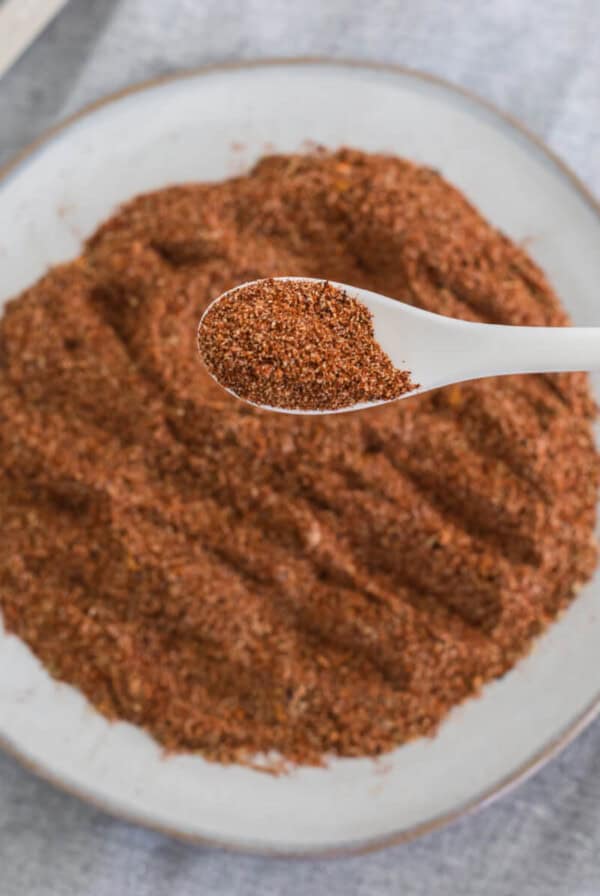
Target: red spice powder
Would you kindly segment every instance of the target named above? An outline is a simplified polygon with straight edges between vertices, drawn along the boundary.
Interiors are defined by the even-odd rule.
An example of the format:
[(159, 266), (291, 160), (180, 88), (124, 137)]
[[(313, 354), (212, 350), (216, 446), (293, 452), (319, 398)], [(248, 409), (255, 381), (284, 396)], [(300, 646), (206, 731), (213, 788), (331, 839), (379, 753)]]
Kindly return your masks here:
[(464, 384), (357, 414), (308, 417), (263, 413), (224, 393), (197, 361), (196, 325), (211, 299), (237, 284), (264, 277), (295, 275), (350, 283), (459, 318), (514, 324), (565, 325), (569, 321), (543, 274), (527, 255), (487, 223), (460, 193), (434, 172), (396, 158), (344, 150), (336, 153), (264, 158), (249, 175), (220, 183), (174, 187), (136, 198), (98, 229), (77, 261), (54, 269), (8, 306), (0, 327), (0, 605), (6, 627), (26, 642), (55, 677), (79, 687), (102, 713), (141, 725), (169, 749), (198, 751), (220, 761), (250, 761), (257, 752), (275, 750), (292, 761), (318, 763), (325, 754), (376, 755), (419, 735), (432, 734), (450, 708), (508, 670), (573, 597), (597, 563), (593, 537), (599, 472), (591, 425), (594, 409), (585, 375), (509, 377)]
[(332, 410), (353, 406), (360, 403), (392, 400), (413, 389), (409, 372), (396, 369), (375, 339), (371, 311), (362, 303), (326, 281), (265, 279), (241, 286), (215, 303), (204, 316), (198, 329), (198, 344), (201, 357), (216, 380), (239, 397), (255, 404), (283, 409)]

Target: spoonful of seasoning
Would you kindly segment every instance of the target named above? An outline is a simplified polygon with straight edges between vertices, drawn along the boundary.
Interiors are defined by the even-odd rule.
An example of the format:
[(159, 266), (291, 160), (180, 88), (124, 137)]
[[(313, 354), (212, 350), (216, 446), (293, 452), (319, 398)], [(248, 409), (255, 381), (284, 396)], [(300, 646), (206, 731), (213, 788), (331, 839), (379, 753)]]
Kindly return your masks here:
[(203, 314), (198, 329), (198, 349), (209, 372), (220, 385), (240, 399), (268, 410), (286, 413), (311, 414), (359, 410), (418, 394), (453, 383), (495, 375), (600, 369), (600, 328), (522, 327), (468, 322), (431, 313), (379, 294), (338, 283), (308, 278), (283, 277), (253, 281), (231, 289), (212, 302)]

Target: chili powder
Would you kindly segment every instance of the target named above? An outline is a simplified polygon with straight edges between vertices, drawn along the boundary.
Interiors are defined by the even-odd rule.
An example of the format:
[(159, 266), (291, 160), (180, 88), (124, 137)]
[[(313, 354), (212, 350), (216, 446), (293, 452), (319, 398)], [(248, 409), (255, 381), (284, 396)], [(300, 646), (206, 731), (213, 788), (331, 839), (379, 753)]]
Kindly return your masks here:
[(589, 577), (597, 563), (594, 537), (599, 465), (591, 430), (594, 408), (585, 374), (509, 377), (466, 383), (358, 414), (311, 417), (276, 415), (246, 406), (220, 389), (197, 361), (196, 325), (211, 298), (244, 281), (286, 275), (325, 278), (373, 290), (434, 311), (470, 320), (533, 325), (568, 325), (568, 320), (546, 278), (525, 252), (487, 223), (468, 201), (436, 172), (395, 157), (340, 151), (264, 158), (248, 175), (223, 182), (174, 186), (133, 199), (96, 231), (77, 260), (55, 268), (8, 305), (0, 325), (0, 604), (5, 626), (26, 642), (54, 677), (80, 688), (102, 714), (143, 726), (168, 749), (200, 752), (215, 761), (248, 761), (269, 750), (300, 763), (320, 763), (325, 755), (375, 755), (435, 730), (449, 709), (513, 666)]
[(329, 283), (322, 281), (265, 279), (242, 285), (216, 301), (203, 317), (198, 330), (198, 344), (201, 357), (216, 380), (239, 397), (257, 405), (286, 409), (335, 410), (367, 402), (378, 402), (395, 399), (413, 388), (409, 372), (396, 369), (375, 338), (372, 315), (366, 305)]

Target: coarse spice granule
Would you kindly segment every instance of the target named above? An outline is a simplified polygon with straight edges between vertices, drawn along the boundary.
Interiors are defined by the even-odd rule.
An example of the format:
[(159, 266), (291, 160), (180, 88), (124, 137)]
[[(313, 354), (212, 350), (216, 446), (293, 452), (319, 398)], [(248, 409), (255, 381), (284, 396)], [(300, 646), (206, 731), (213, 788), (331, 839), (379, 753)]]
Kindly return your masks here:
[(246, 176), (218, 183), (177, 186), (135, 198), (98, 229), (77, 261), (55, 268), (8, 306), (0, 325), (0, 600), (5, 626), (25, 641), (55, 677), (77, 686), (102, 713), (143, 726), (168, 749), (200, 751), (212, 760), (249, 762), (260, 751), (277, 751), (288, 760), (318, 764), (326, 754), (376, 755), (419, 735), (431, 735), (450, 708), (511, 668), (589, 578), (597, 562), (594, 536), (599, 466), (590, 425), (595, 411), (585, 374), (508, 377), (462, 384), (357, 414), (306, 417), (272, 414), (245, 405), (221, 390), (198, 361), (195, 329), (211, 299), (243, 281), (286, 275), (325, 278), (371, 289), (430, 310), (470, 320), (533, 325), (567, 325), (568, 319), (543, 274), (525, 252), (488, 224), (460, 193), (435, 172), (394, 157), (343, 151), (265, 158)]
[(209, 308), (199, 325), (198, 344), (200, 354), (209, 371), (219, 383), (241, 398), (258, 405), (284, 409), (320, 410), (324, 411), (351, 407), (360, 403), (393, 400), (414, 388), (408, 371), (396, 369), (375, 338), (372, 314), (366, 305), (326, 281), (264, 279), (246, 284), (224, 296)]

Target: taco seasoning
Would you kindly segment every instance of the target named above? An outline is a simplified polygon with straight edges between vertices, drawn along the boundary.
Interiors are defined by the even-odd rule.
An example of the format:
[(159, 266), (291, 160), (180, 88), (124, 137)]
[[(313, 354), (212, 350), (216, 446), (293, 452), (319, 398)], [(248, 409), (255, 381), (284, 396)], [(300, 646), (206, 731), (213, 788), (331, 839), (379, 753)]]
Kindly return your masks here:
[(215, 380), (239, 397), (255, 404), (276, 408), (325, 411), (350, 407), (360, 403), (392, 400), (413, 389), (409, 372), (396, 369), (375, 339), (372, 314), (364, 304), (326, 281), (265, 279), (244, 285), (232, 291), (211, 306), (203, 317), (198, 330), (198, 345), (201, 357)]
[(355, 414), (298, 416), (267, 413), (230, 397), (197, 361), (196, 326), (213, 297), (250, 280), (289, 275), (351, 283), (445, 315), (497, 323), (560, 326), (569, 321), (541, 270), (436, 172), (394, 157), (345, 151), (264, 158), (248, 175), (217, 183), (179, 185), (135, 198), (98, 229), (75, 261), (56, 267), (7, 306), (0, 327), (0, 608), (6, 629), (25, 641), (53, 677), (79, 688), (102, 714), (142, 726), (168, 750), (198, 751), (212, 760), (254, 762), (258, 753), (302, 763), (321, 763), (326, 755), (377, 755), (418, 736), (433, 734), (450, 709), (511, 668), (574, 597), (596, 566), (594, 533), (599, 469), (592, 431), (595, 410), (585, 374), (497, 378), (463, 384)]

